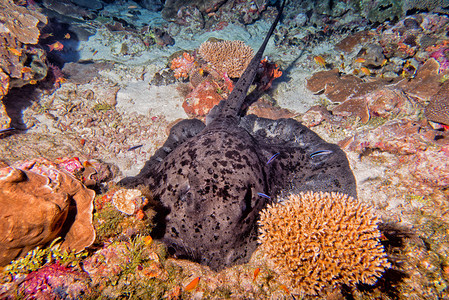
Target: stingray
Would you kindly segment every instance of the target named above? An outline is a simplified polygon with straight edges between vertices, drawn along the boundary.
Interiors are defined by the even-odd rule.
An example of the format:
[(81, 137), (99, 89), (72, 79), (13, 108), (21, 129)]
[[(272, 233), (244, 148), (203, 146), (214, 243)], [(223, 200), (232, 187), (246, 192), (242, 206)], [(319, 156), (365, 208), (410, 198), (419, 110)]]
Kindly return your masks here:
[(164, 208), (162, 227), (158, 229), (162, 241), (167, 244), (170, 253), (179, 258), (186, 258), (210, 266), (214, 271), (237, 264), (246, 263), (257, 246), (257, 221), (260, 210), (280, 196), (303, 191), (316, 191), (341, 192), (356, 197), (356, 183), (345, 154), (337, 145), (327, 143), (307, 127), (292, 119), (273, 120), (250, 115), (242, 115), (247, 104), (247, 93), (254, 79), (265, 48), (281, 16), (284, 3), (260, 48), (236, 84), (228, 99), (216, 106), (207, 121), (207, 125), (196, 119), (184, 120), (173, 126), (166, 142), (149, 160), (137, 176), (125, 178), (121, 183), (129, 187), (144, 184), (150, 188), (154, 197)]

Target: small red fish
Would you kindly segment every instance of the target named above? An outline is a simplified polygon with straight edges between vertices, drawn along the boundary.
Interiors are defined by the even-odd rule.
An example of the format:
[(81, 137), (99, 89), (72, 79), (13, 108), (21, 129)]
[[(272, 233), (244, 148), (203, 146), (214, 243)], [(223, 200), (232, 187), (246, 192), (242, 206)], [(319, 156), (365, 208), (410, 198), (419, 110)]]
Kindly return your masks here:
[(59, 51), (63, 50), (64, 46), (63, 44), (58, 41), (52, 44), (49, 44), (48, 46), (51, 52), (52, 51), (54, 50)]
[(197, 277), (191, 281), (187, 286), (185, 286), (184, 290), (188, 292), (193, 290), (197, 287), (200, 280), (200, 277)]

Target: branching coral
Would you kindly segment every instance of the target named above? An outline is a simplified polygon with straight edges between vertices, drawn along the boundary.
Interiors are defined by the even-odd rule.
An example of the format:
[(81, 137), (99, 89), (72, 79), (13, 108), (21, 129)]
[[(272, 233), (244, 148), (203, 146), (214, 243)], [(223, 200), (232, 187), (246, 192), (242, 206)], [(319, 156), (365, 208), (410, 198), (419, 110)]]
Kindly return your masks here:
[(210, 64), (211, 68), (220, 73), (220, 75), (226, 74), (232, 78), (236, 78), (240, 77), (246, 68), (253, 56), (253, 49), (245, 44), (243, 41), (222, 41), (216, 42), (206, 41), (200, 45), (198, 52), (202, 58)]
[(316, 294), (328, 288), (332, 288), (343, 284), (352, 285), (359, 283), (374, 284), (378, 278), (389, 265), (383, 247), (379, 242), (380, 233), (377, 226), (378, 220), (369, 207), (346, 195), (337, 193), (319, 193), (309, 192), (291, 196), (283, 203), (279, 203), (269, 206), (261, 212), (259, 241), (261, 245), (261, 250), (275, 270), (279, 273), (280, 281), (287, 285), (294, 294)]

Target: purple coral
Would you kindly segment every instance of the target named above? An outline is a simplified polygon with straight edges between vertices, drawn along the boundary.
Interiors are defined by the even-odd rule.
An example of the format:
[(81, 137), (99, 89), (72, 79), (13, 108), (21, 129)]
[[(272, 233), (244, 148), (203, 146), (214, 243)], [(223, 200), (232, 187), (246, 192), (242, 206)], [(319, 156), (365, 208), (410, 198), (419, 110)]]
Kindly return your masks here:
[(441, 72), (442, 72), (449, 69), (449, 48), (441, 48), (430, 54), (430, 58), (431, 57), (438, 61), (440, 65), (439, 70)]
[(25, 296), (25, 299), (75, 299), (90, 293), (89, 278), (87, 274), (83, 272), (77, 271), (72, 268), (64, 267), (58, 262), (44, 266), (39, 270), (29, 273), (24, 281), (20, 286), (19, 293)]

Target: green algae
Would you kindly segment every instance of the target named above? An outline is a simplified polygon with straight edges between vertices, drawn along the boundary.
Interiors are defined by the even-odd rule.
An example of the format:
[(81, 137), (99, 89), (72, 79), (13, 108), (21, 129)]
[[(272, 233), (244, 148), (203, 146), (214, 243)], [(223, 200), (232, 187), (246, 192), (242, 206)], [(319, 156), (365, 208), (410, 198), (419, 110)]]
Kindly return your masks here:
[(47, 248), (42, 248), (38, 247), (32, 251), (28, 252), (26, 256), (12, 261), (10, 264), (5, 267), (4, 271), (9, 274), (29, 273), (37, 270), (46, 264), (58, 261), (61, 264), (68, 267), (71, 266), (73, 267), (78, 265), (87, 255), (86, 251), (79, 252), (63, 250), (61, 248), (61, 238), (57, 237)]

